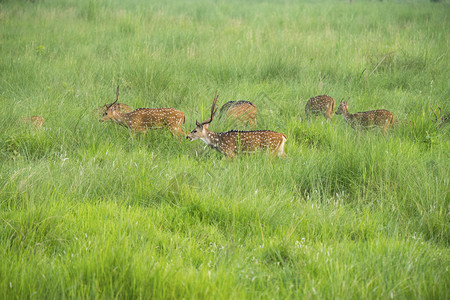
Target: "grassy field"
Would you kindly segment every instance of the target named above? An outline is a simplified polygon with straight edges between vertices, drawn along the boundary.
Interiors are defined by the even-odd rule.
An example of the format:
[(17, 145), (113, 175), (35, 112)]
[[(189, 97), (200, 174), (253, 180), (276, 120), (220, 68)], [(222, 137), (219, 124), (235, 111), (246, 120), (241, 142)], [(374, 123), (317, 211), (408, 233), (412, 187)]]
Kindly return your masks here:
[[(58, 0), (14, 1), (0, 0), (0, 261), (0, 299), (88, 298), (249, 299), (262, 298), (340, 299), (393, 298), (449, 299), (450, 291), (450, 184), (450, 124), (439, 130), (429, 105), (450, 112), (449, 60), (450, 4), (425, 1), (284, 1), (178, 1)], [(91, 111), (98, 106), (114, 100), (116, 85), (121, 85), (121, 101), (135, 107), (175, 107), (186, 113), (185, 131), (193, 130), (196, 120), (206, 120), (216, 90), (220, 93), (219, 104), (240, 99), (253, 101), (259, 109), (258, 129), (269, 129), (287, 134), (286, 158), (273, 158), (263, 153), (229, 160), (200, 142), (177, 141), (168, 131), (154, 131), (134, 136), (126, 128), (98, 122)], [(398, 121), (386, 137), (378, 131), (356, 132), (338, 115), (327, 124), (324, 118), (305, 120), (304, 107), (308, 98), (321, 94), (348, 99), (350, 112), (384, 108), (394, 113)], [(40, 115), (47, 119), (43, 129), (37, 130), (19, 121), (22, 117)], [(209, 129), (219, 131), (234, 129), (215, 120)]]

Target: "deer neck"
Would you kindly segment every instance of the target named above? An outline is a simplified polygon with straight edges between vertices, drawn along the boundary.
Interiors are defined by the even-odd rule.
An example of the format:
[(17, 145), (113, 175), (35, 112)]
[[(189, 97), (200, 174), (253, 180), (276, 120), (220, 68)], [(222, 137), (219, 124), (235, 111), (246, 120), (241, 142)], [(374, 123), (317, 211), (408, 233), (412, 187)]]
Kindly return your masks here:
[(220, 138), (218, 134), (207, 129), (204, 129), (205, 132), (204, 133), (203, 137), (199, 138), (204, 142), (208, 145), (208, 146), (212, 148), (217, 149), (220, 142)]
[(353, 115), (348, 113), (348, 110), (347, 109), (343, 109), (343, 113), (344, 119), (347, 121), (345, 122), (351, 123), (353, 119)]
[(117, 111), (113, 111), (112, 116), (113, 114), (113, 120), (117, 123), (121, 125), (128, 125), (127, 118), (121, 113)]

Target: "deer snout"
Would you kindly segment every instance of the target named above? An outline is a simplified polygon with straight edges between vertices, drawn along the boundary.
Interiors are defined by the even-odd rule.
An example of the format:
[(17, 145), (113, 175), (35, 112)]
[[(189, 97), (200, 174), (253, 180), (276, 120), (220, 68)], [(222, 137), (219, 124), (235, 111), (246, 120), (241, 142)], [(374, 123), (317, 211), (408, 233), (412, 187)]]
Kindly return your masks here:
[(99, 122), (103, 122), (102, 123), (108, 120), (106, 116), (104, 114), (99, 120)]
[(186, 137), (187, 140), (192, 141), (192, 139), (188, 134)]

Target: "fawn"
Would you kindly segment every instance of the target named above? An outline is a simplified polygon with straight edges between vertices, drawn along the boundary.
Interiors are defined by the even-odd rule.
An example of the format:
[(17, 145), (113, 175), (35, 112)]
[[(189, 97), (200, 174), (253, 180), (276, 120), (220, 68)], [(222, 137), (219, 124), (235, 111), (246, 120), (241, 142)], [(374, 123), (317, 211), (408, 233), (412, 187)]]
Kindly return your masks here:
[(210, 147), (222, 153), (226, 156), (232, 158), (239, 152), (250, 153), (260, 150), (267, 150), (279, 156), (285, 156), (284, 146), (287, 139), (284, 134), (268, 130), (244, 131), (239, 131), (233, 130), (225, 132), (216, 133), (207, 129), (214, 118), (216, 111), (215, 107), (217, 102), (218, 96), (217, 91), (216, 93), (211, 110), (211, 114), (209, 119), (201, 123), (196, 120), (196, 127), (186, 138), (191, 141), (198, 139), (200, 139)]
[(376, 126), (381, 127), (383, 134), (387, 133), (388, 127), (392, 126), (394, 122), (394, 115), (390, 112), (383, 109), (370, 111), (360, 112), (352, 114), (348, 114), (348, 104), (346, 101), (342, 101), (336, 112), (337, 115), (343, 114), (345, 120), (352, 128), (356, 129), (356, 127), (368, 128)]
[(33, 116), (29, 117), (24, 117), (20, 120), (25, 123), (31, 124), (36, 128), (42, 128), (43, 124), (44, 124), (45, 120), (43, 117), (39, 116)]
[(117, 87), (116, 97), (116, 101), (111, 104), (106, 106), (106, 109), (104, 114), (100, 121), (103, 122), (108, 120), (112, 120), (118, 124), (128, 127), (134, 132), (142, 132), (154, 128), (168, 128), (174, 135), (179, 134), (184, 134), (181, 126), (185, 121), (185, 114), (182, 112), (173, 108), (140, 108), (128, 113), (122, 113), (115, 109), (114, 106), (118, 100), (119, 96), (119, 87)]
[(232, 119), (236, 120), (236, 123), (243, 123), (253, 127), (256, 123), (258, 115), (258, 111), (256, 107), (252, 102), (243, 100), (238, 101), (230, 101), (224, 104), (219, 111), (219, 117), (221, 118)]
[(308, 118), (311, 115), (323, 115), (326, 119), (327, 121), (332, 118), (335, 112), (334, 113), (335, 105), (335, 101), (332, 97), (325, 95), (321, 95), (314, 97), (310, 98), (306, 104), (305, 109), (305, 113)]

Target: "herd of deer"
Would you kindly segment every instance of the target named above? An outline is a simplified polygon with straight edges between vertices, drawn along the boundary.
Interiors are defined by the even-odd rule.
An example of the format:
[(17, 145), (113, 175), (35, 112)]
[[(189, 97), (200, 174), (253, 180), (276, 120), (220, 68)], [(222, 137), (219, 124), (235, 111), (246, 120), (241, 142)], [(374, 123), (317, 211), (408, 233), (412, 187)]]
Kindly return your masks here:
[[(234, 130), (217, 133), (207, 129), (217, 113), (216, 107), (218, 96), (216, 92), (211, 109), (210, 118), (200, 123), (196, 120), (196, 128), (185, 137), (191, 141), (200, 139), (210, 147), (231, 158), (239, 153), (251, 153), (261, 150), (265, 150), (275, 155), (285, 156), (284, 147), (287, 138), (284, 134), (269, 130), (258, 130), (244, 131)], [(100, 115), (100, 122), (111, 121), (128, 128), (135, 133), (157, 128), (168, 128), (174, 136), (186, 135), (180, 125), (185, 124), (185, 113), (173, 108), (139, 108), (135, 110), (123, 103), (118, 103), (119, 95), (119, 87), (117, 87), (116, 100), (112, 103), (96, 108), (93, 113)], [(323, 115), (327, 121), (331, 119), (336, 112), (337, 116), (342, 114), (346, 122), (353, 128), (367, 129), (373, 127), (381, 127), (383, 134), (387, 133), (388, 128), (394, 124), (394, 115), (389, 111), (382, 109), (351, 114), (348, 111), (348, 105), (347, 101), (342, 101), (335, 113), (335, 99), (326, 95), (319, 95), (308, 100), (305, 107), (306, 116), (318, 116)], [(253, 127), (256, 123), (258, 112), (256, 106), (248, 101), (230, 101), (223, 105), (219, 112), (220, 118), (232, 118), (237, 124), (244, 123)], [(30, 123), (37, 127), (42, 127), (45, 120), (39, 116), (23, 118), (23, 121)], [(439, 118), (432, 108), (438, 122), (438, 129), (450, 120), (450, 114)]]

